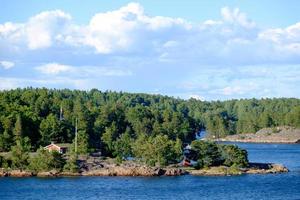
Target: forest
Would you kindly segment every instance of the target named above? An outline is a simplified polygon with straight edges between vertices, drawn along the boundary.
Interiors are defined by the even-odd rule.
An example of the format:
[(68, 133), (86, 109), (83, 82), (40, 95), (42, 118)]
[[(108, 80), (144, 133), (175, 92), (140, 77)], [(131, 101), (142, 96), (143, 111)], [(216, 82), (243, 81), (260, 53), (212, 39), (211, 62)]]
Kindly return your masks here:
[(148, 144), (159, 144), (167, 151), (177, 155), (183, 144), (193, 142), (196, 133), (203, 129), (207, 131), (209, 136), (222, 137), (232, 134), (243, 133), (253, 133), (262, 128), (286, 125), (300, 128), (300, 100), (295, 98), (253, 99), (248, 99), (221, 101), (201, 101), (194, 99), (185, 100), (166, 96), (137, 93), (133, 93), (92, 90), (88, 91), (71, 90), (67, 89), (26, 88), (3, 91), (0, 92), (0, 152), (10, 151), (19, 143), (28, 143), (30, 150), (34, 151), (54, 141), (58, 143), (72, 143), (74, 139), (76, 118), (78, 121), (78, 152), (83, 153), (100, 151), (105, 155), (117, 157), (131, 156), (132, 152), (141, 153), (140, 149), (145, 148), (155, 151), (154, 147)]

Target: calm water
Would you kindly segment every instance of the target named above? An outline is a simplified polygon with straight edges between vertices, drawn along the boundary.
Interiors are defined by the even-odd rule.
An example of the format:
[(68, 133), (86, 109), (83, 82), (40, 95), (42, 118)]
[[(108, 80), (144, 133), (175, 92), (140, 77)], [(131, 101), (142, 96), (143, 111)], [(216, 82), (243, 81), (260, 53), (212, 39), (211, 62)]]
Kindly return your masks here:
[(120, 200), (123, 199), (216, 199), (220, 200), (225, 199), (287, 199), (300, 200), (300, 145), (274, 144), (237, 144), (248, 150), (250, 162), (270, 162), (281, 163), (287, 166), (292, 172), (284, 174), (252, 175), (233, 176), (223, 177), (200, 177), (192, 176), (170, 177), (154, 177), (150, 178), (134, 177), (91, 177), (69, 178), (0, 178), (0, 200), (13, 199), (20, 199), (24, 200), (31, 199), (116, 199)]

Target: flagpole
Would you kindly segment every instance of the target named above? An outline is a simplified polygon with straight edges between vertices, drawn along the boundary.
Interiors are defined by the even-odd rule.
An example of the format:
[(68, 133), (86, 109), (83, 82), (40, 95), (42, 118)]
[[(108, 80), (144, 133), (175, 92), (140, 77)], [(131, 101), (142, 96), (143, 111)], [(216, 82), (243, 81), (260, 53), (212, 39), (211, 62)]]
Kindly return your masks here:
[(75, 152), (77, 155), (77, 136), (78, 138), (77, 134), (78, 136), (77, 130), (78, 132), (77, 127), (78, 123), (78, 119), (76, 117), (75, 124)]

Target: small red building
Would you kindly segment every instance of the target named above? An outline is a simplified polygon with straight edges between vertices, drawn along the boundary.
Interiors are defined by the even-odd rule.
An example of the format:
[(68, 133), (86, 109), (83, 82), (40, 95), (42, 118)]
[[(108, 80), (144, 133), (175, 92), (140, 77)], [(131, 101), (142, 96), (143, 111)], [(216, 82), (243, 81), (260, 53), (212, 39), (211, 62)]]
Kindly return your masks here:
[(54, 151), (56, 151), (63, 154), (67, 152), (71, 144), (67, 143), (56, 143), (56, 144), (52, 142), (52, 143), (45, 147), (43, 148), (45, 149), (49, 151), (49, 152)]

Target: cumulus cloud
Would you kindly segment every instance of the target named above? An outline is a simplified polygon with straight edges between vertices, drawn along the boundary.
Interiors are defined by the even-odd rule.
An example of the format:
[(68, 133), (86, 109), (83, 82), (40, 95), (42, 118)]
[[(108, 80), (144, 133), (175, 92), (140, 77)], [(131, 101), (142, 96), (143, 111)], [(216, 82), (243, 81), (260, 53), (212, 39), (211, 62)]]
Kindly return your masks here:
[(35, 67), (36, 70), (41, 73), (45, 75), (51, 75), (49, 76), (56, 75), (62, 75), (72, 77), (90, 77), (113, 76), (128, 76), (132, 75), (132, 72), (128, 70), (124, 70), (116, 68), (103, 67), (99, 66), (75, 66), (65, 65), (57, 63), (49, 63)]
[(62, 72), (69, 72), (73, 70), (73, 67), (65, 65), (54, 63), (50, 63), (36, 67), (36, 71), (37, 70), (44, 74), (50, 74), (48, 75), (54, 74), (52, 75), (58, 74)]
[(2, 60), (4, 61), (0, 61), (0, 66), (1, 66), (5, 69), (9, 69), (15, 66), (15, 63), (10, 61), (6, 61)]
[(139, 56), (151, 55), (162, 61), (182, 60), (184, 61), (192, 59), (199, 62), (207, 64), (223, 63), (244, 64), (263, 63), (267, 61), (276, 62), (281, 61), (294, 62), (295, 56), (299, 56), (299, 52), (300, 23), (285, 28), (271, 29), (259, 29), (253, 21), (248, 18), (246, 14), (242, 12), (237, 8), (232, 9), (225, 7), (221, 9), (222, 18), (218, 20), (210, 19), (200, 24), (196, 24), (180, 18), (174, 18), (159, 16), (150, 16), (144, 13), (144, 9), (139, 3), (130, 3), (129, 4), (117, 10), (95, 14), (86, 25), (77, 25), (69, 14), (60, 10), (48, 11), (43, 12), (32, 17), (25, 23), (14, 23), (8, 22), (0, 25), (0, 44), (13, 47), (19, 51), (25, 46), (30, 50), (49, 48), (55, 46), (69, 48), (71, 52), (78, 51), (84, 53), (86, 47), (93, 49), (95, 53), (112, 55), (117, 54), (127, 55), (132, 54)]
[[(168, 95), (180, 94), (186, 98), (212, 99), (240, 97), (292, 95), (300, 83), (299, 77), (300, 49), (300, 22), (287, 27), (265, 28), (258, 25), (238, 8), (225, 7), (220, 9), (221, 19), (208, 19), (200, 23), (196, 23), (180, 18), (147, 15), (140, 3), (130, 3), (118, 9), (94, 14), (86, 24), (79, 24), (75, 22), (70, 14), (60, 10), (46, 11), (33, 16), (23, 23), (6, 22), (0, 25), (0, 59), (20, 60), (18, 66), (23, 62), (24, 69), (30, 73), (41, 76), (47, 81), (56, 80), (63, 85), (63, 78), (70, 80), (76, 79), (78, 84), (96, 87), (100, 84), (92, 82), (99, 79), (107, 81), (100, 83), (109, 87), (112, 83), (120, 84), (119, 88), (127, 86), (138, 91), (153, 91), (154, 87)], [(6, 69), (13, 66), (2, 61), (1, 66)], [(36, 85), (45, 83), (37, 80)]]
[(0, 25), (0, 41), (2, 40), (11, 45), (15, 45), (19, 47), (26, 46), (29, 50), (33, 50), (38, 49), (51, 47), (55, 41), (55, 37), (59, 37), (60, 34), (65, 33), (70, 26), (71, 16), (67, 14), (60, 10), (55, 10), (53, 11), (45, 11), (38, 14), (30, 18), (26, 23), (20, 24), (8, 22)]
[(256, 25), (253, 21), (249, 20), (246, 14), (241, 12), (238, 7), (232, 10), (228, 7), (224, 7), (221, 9), (221, 13), (223, 18), (225, 22), (234, 23), (232, 24), (236, 23), (247, 28), (252, 28), (256, 26)]
[(39, 14), (29, 19), (29, 20), (25, 26), (25, 33), (27, 37), (28, 43), (28, 45), (27, 43), (29, 49), (35, 49), (46, 48), (51, 46), (55, 37), (59, 36), (60, 33), (64, 33), (70, 22), (71, 18), (72, 17), (68, 14), (67, 14), (60, 10), (56, 10), (52, 11), (46, 11)]

